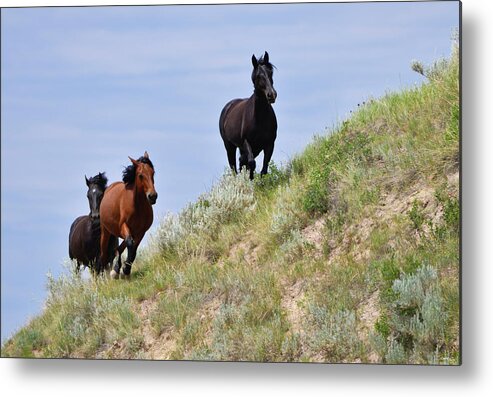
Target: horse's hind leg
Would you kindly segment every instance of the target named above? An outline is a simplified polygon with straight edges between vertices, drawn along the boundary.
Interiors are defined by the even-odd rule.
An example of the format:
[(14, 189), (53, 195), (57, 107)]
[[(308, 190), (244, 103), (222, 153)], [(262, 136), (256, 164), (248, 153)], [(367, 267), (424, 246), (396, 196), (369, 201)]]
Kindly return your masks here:
[(80, 268), (81, 264), (80, 264), (79, 260), (76, 260), (75, 271), (75, 275), (78, 277), (80, 277)]
[(239, 169), (241, 173), (243, 169), (243, 167), (247, 167), (248, 169), (248, 158), (246, 153), (240, 148), (239, 166)]
[[(235, 145), (230, 143), (231, 142), (224, 141), (224, 145), (227, 153), (228, 161), (229, 164), (231, 169), (236, 173), (237, 173), (236, 162), (236, 149), (237, 149)], [(241, 164), (240, 166), (240, 171), (241, 169)]]

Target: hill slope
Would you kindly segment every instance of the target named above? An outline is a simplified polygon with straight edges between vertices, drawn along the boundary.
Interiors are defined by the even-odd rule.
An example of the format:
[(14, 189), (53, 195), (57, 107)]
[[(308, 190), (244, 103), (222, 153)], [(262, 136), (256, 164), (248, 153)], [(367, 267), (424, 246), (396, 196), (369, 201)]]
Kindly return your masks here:
[(450, 59), (425, 68), (417, 62), (412, 68), (429, 78), (426, 84), (362, 104), (338, 129), (316, 139), (284, 168), (272, 166), (270, 174), (251, 183), (245, 176), (226, 175), (207, 193), (176, 216), (165, 218), (145, 251), (139, 253), (130, 282), (100, 280), (91, 283), (71, 276), (48, 280), (49, 295), (44, 312), (4, 344), (1, 356), (286, 361), (416, 363), (459, 363), (459, 106), (458, 55), (456, 47)]

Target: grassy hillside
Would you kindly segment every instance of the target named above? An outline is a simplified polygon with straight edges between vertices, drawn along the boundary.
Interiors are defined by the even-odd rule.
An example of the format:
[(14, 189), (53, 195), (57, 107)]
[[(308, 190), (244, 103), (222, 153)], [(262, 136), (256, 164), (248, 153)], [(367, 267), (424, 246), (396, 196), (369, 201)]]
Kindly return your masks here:
[(364, 103), (339, 127), (317, 138), (285, 167), (272, 166), (270, 174), (251, 183), (245, 173), (236, 177), (226, 173), (212, 189), (177, 215), (164, 218), (145, 250), (139, 252), (131, 281), (83, 281), (72, 275), (48, 282), (49, 295), (44, 312), (4, 344), (1, 356), (283, 361), (402, 363), (459, 363), (459, 102), (458, 53), (455, 47), (451, 58), (427, 67), (415, 62), (413, 69), (427, 77), (426, 84)]

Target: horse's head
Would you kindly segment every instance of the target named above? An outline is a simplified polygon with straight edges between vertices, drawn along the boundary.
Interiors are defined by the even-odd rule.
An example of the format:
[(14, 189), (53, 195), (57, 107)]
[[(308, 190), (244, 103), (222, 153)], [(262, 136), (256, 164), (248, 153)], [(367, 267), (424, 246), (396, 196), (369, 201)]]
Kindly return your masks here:
[(136, 187), (138, 191), (143, 191), (145, 194), (147, 199), (151, 205), (155, 205), (158, 195), (154, 186), (154, 173), (155, 175), (154, 167), (146, 150), (143, 156), (136, 160), (129, 157), (135, 170), (134, 178)]
[(104, 172), (90, 178), (85, 177), (86, 184), (88, 188), (87, 197), (89, 202), (90, 210), (90, 215), (91, 219), (95, 220), (99, 219), (100, 215), (99, 211), (101, 202), (106, 188), (107, 183), (107, 179)]
[(258, 59), (252, 54), (252, 64), (254, 68), (252, 72), (252, 81), (254, 85), (256, 93), (264, 95), (269, 103), (274, 103), (277, 97), (277, 93), (273, 86), (273, 65), (269, 61), (269, 55), (266, 51), (264, 55)]

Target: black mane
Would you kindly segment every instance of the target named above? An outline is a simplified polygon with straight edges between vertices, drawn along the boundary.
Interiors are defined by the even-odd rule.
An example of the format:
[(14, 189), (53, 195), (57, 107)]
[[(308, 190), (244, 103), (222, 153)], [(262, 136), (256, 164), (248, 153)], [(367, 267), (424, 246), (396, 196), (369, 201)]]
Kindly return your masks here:
[[(136, 170), (136, 168), (133, 163), (128, 166), (124, 168), (122, 175), (122, 180), (126, 185), (131, 184), (135, 182)], [(142, 156), (136, 161), (144, 164), (148, 164), (153, 170), (155, 168), (154, 167), (150, 159)]]
[(262, 55), (258, 60), (259, 65), (262, 65), (266, 67), (271, 70), (274, 70), (272, 69), (276, 67), (271, 63), (269, 61), (267, 62), (264, 61), (264, 56)]
[(105, 174), (105, 172), (101, 173), (99, 173), (95, 176), (88, 179), (88, 183), (91, 184), (95, 184), (100, 187), (103, 191), (106, 189), (108, 180)]

